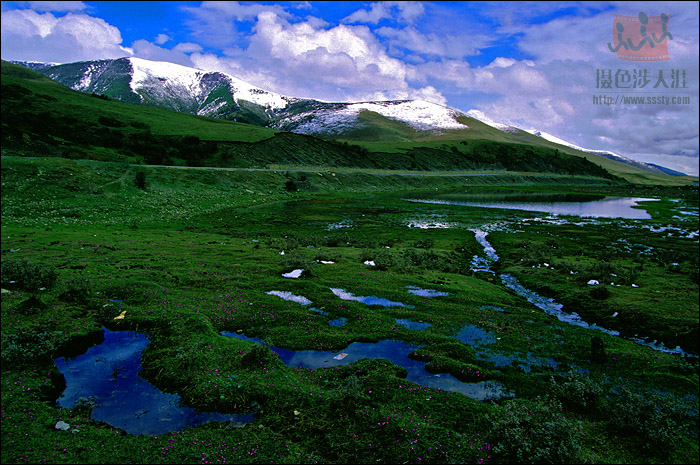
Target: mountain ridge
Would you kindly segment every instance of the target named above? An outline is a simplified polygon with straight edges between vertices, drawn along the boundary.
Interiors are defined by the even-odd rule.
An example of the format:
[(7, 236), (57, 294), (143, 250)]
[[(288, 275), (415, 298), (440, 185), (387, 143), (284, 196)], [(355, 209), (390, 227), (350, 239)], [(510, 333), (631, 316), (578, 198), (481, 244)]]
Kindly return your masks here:
[[(558, 139), (554, 141), (521, 129), (495, 123), (482, 116), (419, 100), (372, 101), (362, 102), (329, 102), (285, 96), (263, 90), (225, 73), (205, 71), (165, 62), (156, 62), (135, 58), (107, 59), (61, 64), (30, 62), (12, 62), (38, 72), (72, 89), (87, 93), (102, 95), (124, 102), (169, 109), (180, 112), (251, 124), (264, 127), (353, 143), (357, 141), (411, 141), (489, 139), (499, 142), (533, 145), (557, 149), (605, 165), (598, 156), (616, 161), (624, 160), (607, 157), (603, 152), (587, 150)], [(623, 162), (633, 167), (654, 174), (669, 174), (661, 168), (627, 159)]]

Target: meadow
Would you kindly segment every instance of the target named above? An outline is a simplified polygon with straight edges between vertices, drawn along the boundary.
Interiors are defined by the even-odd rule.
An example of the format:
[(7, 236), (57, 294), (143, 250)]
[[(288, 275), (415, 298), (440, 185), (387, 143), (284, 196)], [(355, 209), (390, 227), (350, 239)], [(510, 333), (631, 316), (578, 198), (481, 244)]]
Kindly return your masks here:
[[(698, 463), (698, 187), (633, 186), (611, 179), (493, 171), (483, 176), (413, 176), (403, 173), (343, 169), (209, 169), (143, 166), (91, 160), (2, 156), (2, 463), (651, 463)], [(108, 399), (87, 399), (68, 409), (55, 404), (66, 386), (55, 360), (75, 358), (104, 340), (104, 329), (146, 334), (149, 342), (142, 354), (140, 377), (164, 392), (179, 395), (183, 405), (205, 412), (252, 414), (252, 422), (212, 422), (159, 434), (133, 434), (92, 418), (91, 412)], [(409, 202), (409, 198), (453, 199), (461, 193), (496, 189), (571, 194), (591, 193), (655, 198), (642, 206), (653, 216), (648, 220), (556, 218), (532, 212)], [(503, 394), (477, 399), (453, 390), (431, 387), (407, 380), (407, 369), (382, 357), (309, 368), (285, 364), (281, 351), (344, 353), (353, 344), (401, 341), (418, 347), (407, 356), (436, 378), (468, 384), (497, 383)], [(523, 285), (564, 305), (564, 309), (621, 335), (569, 324), (547, 314), (505, 285), (499, 274), (514, 275)], [(487, 257), (474, 231), (484, 231), (499, 256), (486, 272), (474, 266), (474, 257)], [(633, 340), (638, 335), (684, 351), (656, 350)], [(602, 340), (605, 358), (592, 355), (592, 337)], [(305, 305), (279, 296), (301, 296), (314, 304)], [(125, 406), (139, 400), (121, 392)], [(359, 296), (382, 298), (367, 305)], [(301, 269), (298, 279), (282, 276)]]

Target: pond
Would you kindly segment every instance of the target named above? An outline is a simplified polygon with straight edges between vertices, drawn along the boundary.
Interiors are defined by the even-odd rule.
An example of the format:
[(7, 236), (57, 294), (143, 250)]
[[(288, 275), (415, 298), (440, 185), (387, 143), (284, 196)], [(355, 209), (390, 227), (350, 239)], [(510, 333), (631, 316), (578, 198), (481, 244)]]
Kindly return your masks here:
[(617, 197), (605, 197), (592, 195), (554, 194), (502, 192), (494, 193), (483, 192), (476, 194), (459, 194), (445, 195), (437, 199), (404, 199), (411, 202), (434, 204), (521, 210), (528, 211), (544, 212), (556, 215), (570, 215), (584, 217), (622, 218), (633, 219), (648, 219), (652, 218), (645, 210), (638, 208), (639, 202), (657, 200), (649, 198)]
[[(408, 370), (407, 380), (423, 386), (453, 392), (458, 392), (477, 400), (496, 399), (514, 396), (504, 386), (497, 382), (487, 381), (476, 383), (467, 383), (461, 381), (449, 374), (431, 374), (425, 370), (425, 362), (413, 360), (408, 357), (410, 353), (416, 350), (418, 346), (401, 341), (391, 340), (384, 340), (374, 343), (355, 342), (338, 352), (305, 350), (296, 351), (274, 347), (270, 347), (287, 366), (313, 369), (343, 365), (347, 365), (365, 358), (372, 359), (385, 359)], [(258, 343), (263, 343), (259, 338), (245, 336), (244, 334), (222, 331), (223, 336), (232, 337)]]
[(202, 412), (181, 405), (179, 395), (164, 393), (139, 376), (141, 365), (141, 355), (149, 342), (145, 334), (126, 331), (113, 332), (104, 328), (104, 342), (89, 349), (82, 355), (72, 358), (58, 358), (53, 361), (66, 379), (66, 388), (57, 401), (58, 405), (65, 408), (72, 408), (79, 404), (92, 404), (91, 417), (132, 434), (156, 435), (180, 430), (212, 421), (231, 422), (238, 424), (246, 423), (254, 420), (253, 414), (240, 415)]

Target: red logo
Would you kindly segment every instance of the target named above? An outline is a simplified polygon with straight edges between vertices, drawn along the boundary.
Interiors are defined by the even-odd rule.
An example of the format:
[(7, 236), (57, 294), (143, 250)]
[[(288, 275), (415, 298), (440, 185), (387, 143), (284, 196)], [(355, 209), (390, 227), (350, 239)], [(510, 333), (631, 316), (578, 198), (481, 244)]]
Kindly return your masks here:
[(671, 15), (663, 14), (657, 16), (649, 17), (641, 11), (638, 16), (630, 16), (616, 15), (613, 24), (613, 44), (607, 43), (610, 51), (616, 53), (619, 59), (634, 61), (654, 61), (669, 60), (668, 41), (674, 39), (668, 28)]

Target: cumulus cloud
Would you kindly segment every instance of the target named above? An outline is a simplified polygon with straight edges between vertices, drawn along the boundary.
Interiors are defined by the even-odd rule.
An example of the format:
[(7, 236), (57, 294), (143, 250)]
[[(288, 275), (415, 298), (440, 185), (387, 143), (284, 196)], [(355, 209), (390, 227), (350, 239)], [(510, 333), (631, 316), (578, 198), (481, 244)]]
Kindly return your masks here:
[(221, 49), (233, 46), (239, 38), (235, 22), (254, 21), (261, 12), (273, 12), (280, 17), (290, 17), (291, 15), (281, 5), (266, 5), (249, 2), (227, 1), (206, 1), (195, 7), (183, 6), (182, 10), (188, 13), (191, 17), (186, 23), (195, 39), (203, 45), (217, 47)]
[(226, 57), (216, 57), (209, 54), (192, 55), (192, 61), (198, 65), (231, 73), (260, 87), (284, 94), (327, 100), (351, 100), (373, 98), (380, 94), (390, 96), (407, 95), (409, 88), (406, 80), (407, 66), (401, 61), (390, 56), (384, 47), (368, 27), (361, 25), (340, 25), (332, 27), (314, 20), (292, 22), (272, 11), (259, 12), (251, 34), (248, 38), (249, 45), (246, 49), (228, 48)]
[(94, 59), (117, 58), (130, 55), (130, 50), (121, 45), (122, 39), (120, 31), (102, 19), (82, 14), (69, 13), (59, 18), (50, 13), (40, 14), (32, 10), (11, 10), (2, 13), (2, 58), (6, 60), (27, 60), (53, 62), (69, 62)]
[(395, 49), (404, 49), (412, 53), (442, 58), (461, 58), (477, 54), (479, 49), (489, 43), (490, 38), (484, 34), (479, 35), (468, 33), (461, 34), (425, 33), (412, 26), (401, 28), (381, 27), (374, 32), (386, 39), (389, 45)]

